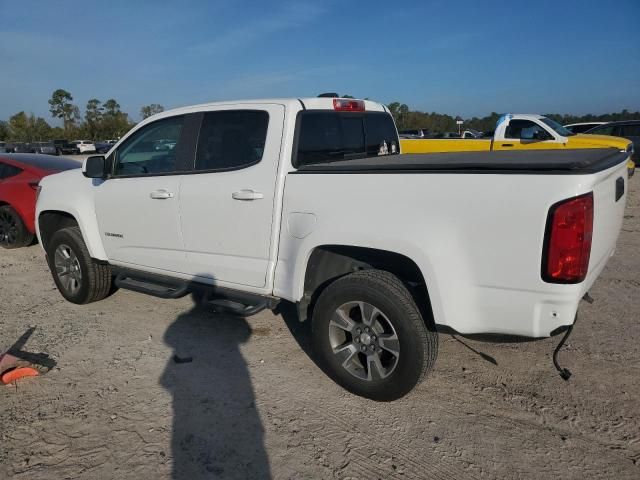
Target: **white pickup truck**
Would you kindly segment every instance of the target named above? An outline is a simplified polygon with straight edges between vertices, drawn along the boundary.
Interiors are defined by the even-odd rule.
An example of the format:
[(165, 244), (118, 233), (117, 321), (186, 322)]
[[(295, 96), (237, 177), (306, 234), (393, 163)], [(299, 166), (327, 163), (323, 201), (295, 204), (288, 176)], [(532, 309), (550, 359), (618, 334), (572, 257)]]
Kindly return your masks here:
[(624, 214), (627, 155), (616, 148), (558, 151), (485, 152), (400, 155), (398, 134), (387, 108), (374, 102), (339, 98), (308, 98), (211, 103), (163, 112), (140, 123), (105, 155), (87, 158), (82, 169), (49, 176), (41, 180), (37, 208), (37, 233), (58, 288), (66, 299), (79, 305), (100, 300), (119, 287), (171, 299), (189, 294), (239, 315), (249, 315), (283, 300), (296, 303), (301, 320), (311, 319), (316, 354), (334, 380), (352, 392), (378, 400), (393, 400), (406, 394), (432, 369), (437, 353), (437, 329), (444, 326), (464, 334), (493, 333), (543, 338), (568, 329), (573, 324), (579, 303), (613, 253)]

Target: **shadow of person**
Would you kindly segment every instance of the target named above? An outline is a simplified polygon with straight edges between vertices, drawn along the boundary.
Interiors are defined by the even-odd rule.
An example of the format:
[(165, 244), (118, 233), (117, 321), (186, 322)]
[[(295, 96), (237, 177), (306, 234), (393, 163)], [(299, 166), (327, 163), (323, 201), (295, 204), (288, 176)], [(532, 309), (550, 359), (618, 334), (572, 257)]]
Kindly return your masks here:
[(220, 478), (262, 479), (271, 477), (269, 462), (263, 441), (264, 432), (254, 401), (254, 395), (247, 365), (240, 351), (240, 345), (248, 340), (252, 330), (244, 318), (216, 314), (201, 307), (195, 307), (188, 312), (181, 314), (167, 329), (163, 340), (175, 350), (159, 381), (173, 396), (173, 424), (172, 443), (173, 463), (172, 478), (176, 480), (190, 480)]

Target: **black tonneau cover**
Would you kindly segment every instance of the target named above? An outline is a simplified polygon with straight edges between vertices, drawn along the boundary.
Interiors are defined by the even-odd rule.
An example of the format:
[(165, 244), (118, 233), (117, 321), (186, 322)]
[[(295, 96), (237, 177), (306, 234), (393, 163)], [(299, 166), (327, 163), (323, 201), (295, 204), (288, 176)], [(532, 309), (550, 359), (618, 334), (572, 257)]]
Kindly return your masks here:
[(591, 174), (605, 170), (626, 161), (629, 155), (614, 148), (599, 149), (495, 151), (485, 152), (460, 152), (390, 155), (335, 161), (328, 163), (312, 164), (299, 167), (297, 173), (439, 173), (538, 174)]

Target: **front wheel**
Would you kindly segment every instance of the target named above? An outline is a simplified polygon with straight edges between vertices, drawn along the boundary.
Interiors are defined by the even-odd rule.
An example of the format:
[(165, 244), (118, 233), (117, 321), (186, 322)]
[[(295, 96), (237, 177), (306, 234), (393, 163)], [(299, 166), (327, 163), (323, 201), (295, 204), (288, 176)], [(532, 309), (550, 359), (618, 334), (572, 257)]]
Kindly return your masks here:
[(47, 257), (52, 275), (58, 289), (65, 299), (75, 304), (86, 304), (101, 300), (114, 291), (111, 287), (112, 278), (110, 266), (100, 263), (92, 259), (85, 244), (79, 227), (68, 227), (55, 232), (47, 248)]
[(400, 280), (389, 272), (377, 270), (366, 270), (344, 276), (331, 284), (322, 292), (313, 310), (312, 324), (314, 348), (327, 373), (340, 385), (355, 394), (380, 401), (390, 401), (400, 398), (410, 392), (426, 375), (433, 366), (437, 355), (437, 335), (433, 328), (428, 328), (411, 294)]

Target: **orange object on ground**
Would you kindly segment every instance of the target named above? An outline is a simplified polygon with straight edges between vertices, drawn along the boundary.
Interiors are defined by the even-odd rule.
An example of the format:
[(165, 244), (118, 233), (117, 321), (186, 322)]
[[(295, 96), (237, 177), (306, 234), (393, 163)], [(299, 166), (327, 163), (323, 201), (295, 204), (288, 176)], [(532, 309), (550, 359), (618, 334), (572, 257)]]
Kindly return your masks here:
[(36, 369), (28, 367), (19, 367), (3, 373), (0, 379), (5, 385), (12, 383), (21, 378), (34, 376), (38, 376), (40, 374)]

